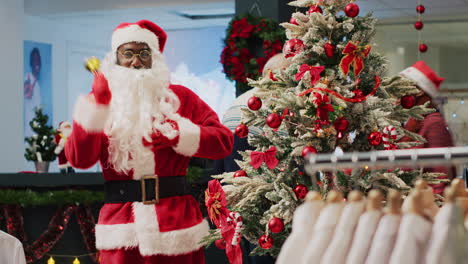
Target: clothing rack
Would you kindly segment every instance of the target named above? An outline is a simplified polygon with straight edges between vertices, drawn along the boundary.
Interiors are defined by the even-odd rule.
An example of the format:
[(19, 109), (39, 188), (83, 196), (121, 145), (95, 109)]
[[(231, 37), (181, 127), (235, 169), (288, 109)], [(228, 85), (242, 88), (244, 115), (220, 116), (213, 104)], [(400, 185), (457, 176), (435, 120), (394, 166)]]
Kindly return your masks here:
[(312, 154), (306, 157), (305, 171), (311, 175), (317, 171), (326, 170), (331, 170), (349, 168), (362, 168), (364, 167), (373, 168), (416, 167), (448, 165), (459, 165), (468, 164), (468, 146), (466, 147), (432, 148), (418, 149), (387, 150), (381, 151), (359, 152), (354, 152), (341, 154)]

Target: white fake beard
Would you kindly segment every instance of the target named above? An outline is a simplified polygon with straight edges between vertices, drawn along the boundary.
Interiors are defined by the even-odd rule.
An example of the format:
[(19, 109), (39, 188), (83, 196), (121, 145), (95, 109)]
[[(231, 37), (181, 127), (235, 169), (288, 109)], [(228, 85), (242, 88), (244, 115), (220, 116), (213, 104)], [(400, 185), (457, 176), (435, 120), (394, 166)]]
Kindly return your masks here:
[(70, 126), (69, 128), (65, 128), (61, 129), (61, 132), (65, 138), (68, 138), (70, 135), (72, 131), (72, 129)]
[(177, 97), (169, 88), (169, 71), (162, 54), (154, 52), (152, 56), (153, 61), (151, 69), (133, 69), (120, 66), (115, 63), (115, 54), (109, 53), (103, 61), (102, 72), (107, 78), (112, 95), (110, 106), (110, 116), (105, 131), (109, 138), (109, 162), (116, 171), (126, 173), (135, 168), (141, 168), (154, 162), (154, 153), (142, 144), (143, 138), (150, 142), (153, 129), (157, 130), (170, 139), (174, 138), (179, 134), (170, 124), (165, 122), (166, 118), (174, 120), (180, 103)]

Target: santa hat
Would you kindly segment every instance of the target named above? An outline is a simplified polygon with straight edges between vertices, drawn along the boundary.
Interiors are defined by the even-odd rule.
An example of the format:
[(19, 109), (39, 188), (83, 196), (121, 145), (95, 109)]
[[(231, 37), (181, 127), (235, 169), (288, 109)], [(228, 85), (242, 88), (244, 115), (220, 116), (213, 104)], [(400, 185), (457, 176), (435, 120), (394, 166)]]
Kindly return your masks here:
[(437, 97), (439, 93), (441, 84), (445, 79), (439, 76), (423, 61), (418, 61), (412, 66), (399, 73), (403, 76), (416, 82), (417, 86), (424, 91), (433, 98)]
[(146, 20), (141, 20), (134, 23), (122, 23), (116, 27), (112, 35), (112, 51), (115, 53), (120, 46), (127, 43), (134, 42), (145, 43), (154, 51), (158, 51), (163, 52), (167, 36), (166, 32), (161, 28), (157, 25), (150, 21)]
[(71, 127), (71, 124), (67, 121), (61, 121), (59, 124), (59, 129), (57, 130), (61, 131), (66, 127)]

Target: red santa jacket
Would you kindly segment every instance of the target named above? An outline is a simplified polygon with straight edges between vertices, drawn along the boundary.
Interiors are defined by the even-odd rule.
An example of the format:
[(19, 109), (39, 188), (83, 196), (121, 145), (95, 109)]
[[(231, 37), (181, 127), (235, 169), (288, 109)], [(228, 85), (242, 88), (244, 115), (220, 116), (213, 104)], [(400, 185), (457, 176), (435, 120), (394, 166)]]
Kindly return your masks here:
[[(423, 121), (410, 120), (406, 126), (413, 126), (414, 128), (409, 130), (414, 131), (425, 138), (427, 142), (419, 147), (426, 148), (431, 148), (450, 147), (454, 146), (453, 140), (446, 123), (442, 115), (438, 111), (430, 114), (426, 115)], [(444, 165), (439, 167), (429, 168), (425, 168), (425, 172), (438, 172), (447, 174), (449, 176), (453, 177), (455, 173), (454, 169), (448, 169)], [(442, 194), (446, 184), (431, 185), (435, 193)], [(410, 139), (405, 137), (402, 141), (410, 141)]]
[[(180, 117), (177, 121), (179, 132), (179, 141), (175, 147), (155, 150), (145, 148), (154, 154), (154, 163), (148, 164), (143, 168), (136, 169), (127, 175), (114, 171), (108, 163), (108, 138), (103, 131), (109, 112), (109, 106), (93, 104), (83, 96), (79, 98), (74, 110), (73, 125), (73, 131), (67, 142), (65, 150), (68, 160), (76, 168), (88, 168), (93, 165), (99, 160), (103, 169), (103, 176), (107, 181), (118, 180), (140, 179), (142, 175), (155, 174), (162, 176), (185, 175), (191, 156), (214, 159), (220, 159), (230, 154), (233, 142), (233, 134), (221, 124), (215, 112), (195, 94), (185, 87), (171, 84), (170, 89), (176, 94), (180, 101), (180, 107), (177, 112)], [(207, 234), (209, 229), (207, 221), (203, 219), (196, 200), (190, 195), (162, 198), (157, 205), (145, 205), (140, 202), (106, 204), (102, 207), (96, 227), (96, 245), (98, 249), (105, 250), (138, 247), (142, 255), (179, 255), (188, 253), (200, 248), (200, 240)]]

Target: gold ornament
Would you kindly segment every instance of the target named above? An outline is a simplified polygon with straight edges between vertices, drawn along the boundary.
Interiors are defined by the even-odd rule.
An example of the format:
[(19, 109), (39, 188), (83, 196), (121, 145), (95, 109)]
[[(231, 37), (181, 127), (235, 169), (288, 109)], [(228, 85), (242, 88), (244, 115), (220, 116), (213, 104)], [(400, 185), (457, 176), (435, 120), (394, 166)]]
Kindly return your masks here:
[(79, 262), (78, 258), (75, 258), (72, 264), (80, 264), (80, 260)]
[(55, 261), (51, 255), (47, 262), (47, 264), (55, 264)]
[(95, 57), (90, 57), (92, 58), (88, 58), (85, 63), (85, 68), (92, 73), (99, 71), (100, 67), (100, 63), (99, 59)]

